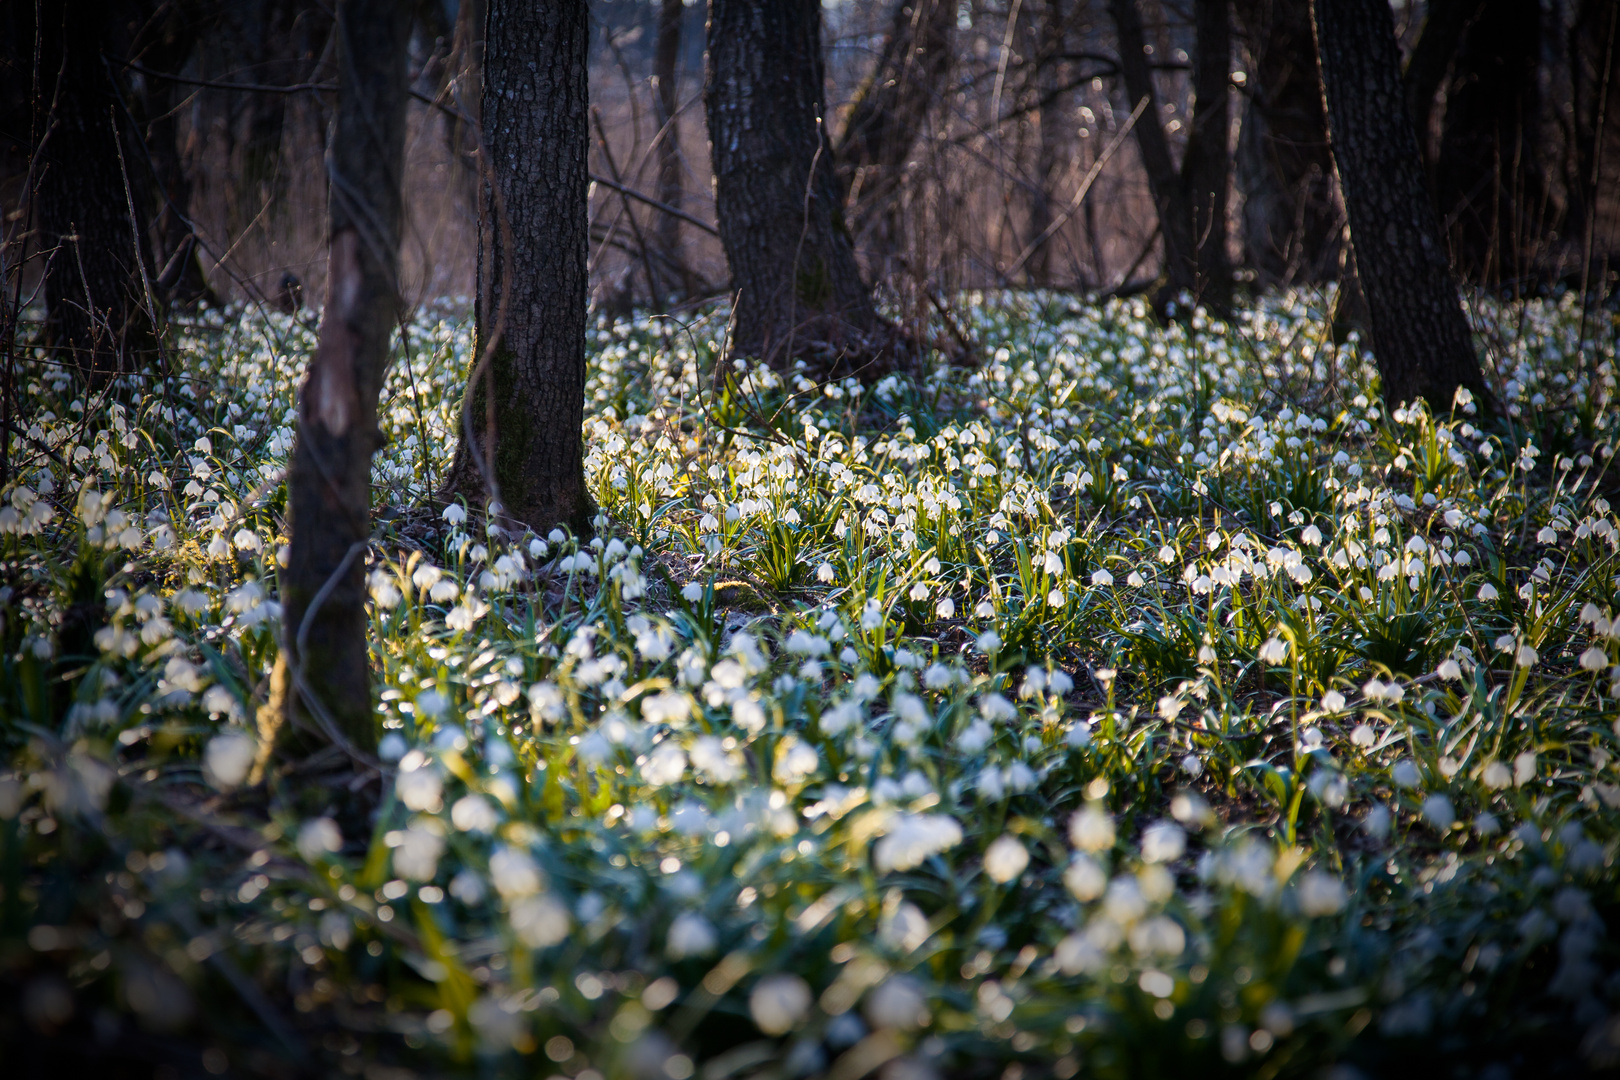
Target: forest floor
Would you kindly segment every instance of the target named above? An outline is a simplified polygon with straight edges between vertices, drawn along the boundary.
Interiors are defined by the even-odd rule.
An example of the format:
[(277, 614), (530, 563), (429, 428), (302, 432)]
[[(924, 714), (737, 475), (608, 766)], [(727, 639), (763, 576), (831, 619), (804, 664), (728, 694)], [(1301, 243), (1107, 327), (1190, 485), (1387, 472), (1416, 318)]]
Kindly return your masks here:
[(231, 310), (179, 329), (173, 378), (80, 400), (66, 374), (38, 357), (22, 373), (31, 426), (10, 444), (17, 475), (0, 502), (0, 1043), (24, 1071), (94, 1061), (113, 1075), (725, 1077), (1376, 1076), (1429, 1068), (1450, 1076), (1553, 1076), (1619, 1065), (1620, 601), (1615, 325), (1567, 300), (1479, 306), (1473, 317), (1502, 413), (1459, 401), (1441, 415), (1378, 400), (1374, 371), (1355, 339), (1335, 344), (1319, 294), (1258, 297), (1234, 320), (1158, 324), (1141, 302), (997, 293), (960, 299), (979, 364), (830, 386), (719, 361), (727, 313), (599, 324), (590, 332), (585, 471), (599, 510), (594, 537), (508, 535), (462, 504), (426, 509), (450, 462), (471, 327), (462, 311), (423, 312), (405, 329), (385, 392), (369, 582), (380, 741), (379, 815), (361, 827), (257, 780), (258, 722), (277, 648), (285, 470), (312, 321)]

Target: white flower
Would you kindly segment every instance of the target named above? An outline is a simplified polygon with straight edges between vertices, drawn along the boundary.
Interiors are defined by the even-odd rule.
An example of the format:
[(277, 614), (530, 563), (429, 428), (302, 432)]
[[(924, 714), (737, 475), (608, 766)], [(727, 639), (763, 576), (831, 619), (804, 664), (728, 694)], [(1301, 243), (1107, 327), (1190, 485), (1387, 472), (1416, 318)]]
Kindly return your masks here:
[(1323, 695), (1321, 703), (1322, 711), (1329, 714), (1335, 714), (1343, 711), (1346, 705), (1346, 700), (1343, 694), (1336, 690), (1329, 690)]
[(464, 524), (467, 519), (466, 508), (459, 503), (451, 503), (446, 506), (441, 515), (443, 520), (452, 525)]
[(244, 729), (228, 728), (210, 740), (204, 752), (203, 769), (205, 779), (216, 788), (227, 790), (237, 787), (246, 779), (257, 754), (257, 743)]
[(724, 747), (721, 739), (712, 735), (703, 735), (696, 739), (690, 750), (691, 763), (699, 776), (709, 782), (716, 784), (730, 784), (741, 774), (741, 769)]
[(409, 770), (402, 770), (396, 778), (396, 793), (401, 802), (410, 810), (422, 812), (437, 812), (440, 806), (443, 787), (441, 778), (433, 767), (425, 765)]
[(1144, 832), (1142, 838), (1142, 859), (1149, 863), (1161, 863), (1172, 862), (1180, 857), (1185, 850), (1186, 838), (1184, 831), (1173, 823), (1161, 821), (1149, 826)]
[(892, 975), (867, 994), (864, 1009), (865, 1016), (875, 1029), (913, 1030), (928, 1022), (929, 1013), (923, 992), (915, 980), (905, 975)]
[(1481, 586), (1477, 593), (1478, 599), (1483, 602), (1490, 602), (1494, 601), (1498, 598), (1499, 592), (1493, 585), (1486, 583)]
[(453, 825), (459, 830), (466, 832), (493, 833), (499, 822), (497, 812), (488, 799), (478, 794), (467, 794), (452, 804), (451, 817)]
[(1418, 787), (1422, 782), (1420, 773), (1411, 759), (1404, 758), (1396, 762), (1389, 772), (1393, 782), (1401, 787), (1410, 789)]
[(936, 603), (936, 617), (943, 619), (950, 619), (954, 617), (956, 608), (954, 599), (946, 597)]
[(330, 817), (319, 817), (304, 822), (299, 830), (296, 841), (297, 850), (304, 861), (313, 863), (342, 849), (342, 837), (337, 825)]
[(1579, 663), (1583, 669), (1594, 672), (1601, 671), (1607, 664), (1608, 659), (1605, 650), (1598, 646), (1593, 645), (1580, 654)]
[(1089, 902), (1102, 895), (1107, 885), (1107, 874), (1101, 864), (1091, 856), (1084, 854), (1077, 854), (1063, 875), (1064, 885), (1075, 898), (1083, 902)]
[(688, 911), (680, 914), (672, 922), (666, 936), (665, 951), (669, 958), (676, 961), (689, 957), (701, 957), (711, 955), (719, 945), (718, 934), (712, 924), (700, 914)]
[(392, 856), (395, 871), (403, 879), (418, 881), (430, 881), (436, 874), (438, 860), (444, 849), (445, 841), (438, 831), (414, 824), (393, 838), (398, 841)]
[(1179, 924), (1167, 916), (1159, 915), (1140, 922), (1131, 927), (1128, 933), (1128, 939), (1133, 952), (1143, 957), (1156, 956), (1175, 957), (1184, 951), (1186, 942), (1185, 933)]
[(1515, 656), (1516, 665), (1522, 667), (1531, 667), (1535, 665), (1539, 658), (1537, 650), (1526, 644), (1519, 647)]
[(1347, 893), (1343, 884), (1338, 878), (1318, 870), (1313, 870), (1304, 875), (1297, 888), (1297, 898), (1301, 913), (1310, 918), (1333, 915), (1342, 909), (1347, 899)]
[(1454, 659), (1447, 659), (1440, 664), (1436, 670), (1436, 675), (1443, 680), (1452, 681), (1460, 681), (1462, 677), (1462, 671), (1459, 662)]
[(559, 943), (566, 939), (571, 925), (571, 915), (563, 903), (550, 895), (524, 896), (511, 904), (509, 915), (512, 928), (518, 939), (531, 948), (545, 948)]
[(1288, 645), (1279, 638), (1273, 637), (1261, 645), (1259, 652), (1259, 659), (1264, 663), (1275, 665), (1285, 662), (1288, 654)]
[(755, 986), (749, 997), (750, 1014), (761, 1032), (769, 1036), (781, 1036), (797, 1027), (808, 1015), (812, 1000), (811, 988), (801, 977), (789, 974), (777, 974), (764, 977)]
[(1111, 816), (1094, 803), (1085, 807), (1072, 816), (1069, 828), (1070, 840), (1074, 847), (1082, 851), (1094, 852), (1106, 850), (1114, 846), (1116, 835), (1115, 826)]
[(681, 591), (682, 597), (690, 603), (696, 603), (702, 600), (705, 590), (703, 586), (696, 582), (692, 582), (683, 587)]
[(986, 874), (996, 883), (1005, 884), (1019, 877), (1029, 865), (1030, 857), (1023, 843), (1010, 834), (1004, 834), (989, 845), (984, 854), (983, 863)]
[(832, 565), (828, 562), (824, 562), (819, 565), (816, 572), (816, 576), (819, 582), (829, 584), (833, 582), (835, 578), (835, 571)]
[(988, 655), (992, 655), (1000, 651), (1002, 644), (1000, 636), (993, 630), (987, 630), (978, 636), (976, 644), (979, 651)]
[(964, 837), (961, 827), (953, 818), (945, 815), (913, 814), (900, 814), (882, 838), (874, 846), (873, 856), (875, 866), (880, 873), (910, 870), (934, 855), (959, 845)]
[(687, 759), (685, 753), (671, 741), (664, 741), (653, 749), (641, 766), (642, 780), (651, 787), (663, 787), (678, 782), (686, 770)]
[(790, 734), (783, 737), (777, 744), (772, 777), (782, 785), (789, 787), (801, 784), (820, 767), (820, 757), (814, 747), (795, 736)]
[(538, 894), (544, 888), (544, 882), (540, 869), (532, 856), (523, 850), (501, 845), (491, 856), (489, 862), (489, 874), (496, 891), (506, 900)]
[(1451, 800), (1444, 794), (1437, 793), (1426, 797), (1422, 807), (1422, 814), (1437, 830), (1446, 831), (1456, 822), (1456, 814)]
[(1512, 773), (1506, 765), (1498, 761), (1490, 761), (1481, 771), (1480, 778), (1485, 787), (1491, 790), (1500, 790), (1509, 787), (1513, 781)]
[(1111, 587), (1114, 583), (1114, 579), (1111, 573), (1105, 569), (1100, 568), (1092, 573), (1090, 581), (1093, 585), (1099, 587)]

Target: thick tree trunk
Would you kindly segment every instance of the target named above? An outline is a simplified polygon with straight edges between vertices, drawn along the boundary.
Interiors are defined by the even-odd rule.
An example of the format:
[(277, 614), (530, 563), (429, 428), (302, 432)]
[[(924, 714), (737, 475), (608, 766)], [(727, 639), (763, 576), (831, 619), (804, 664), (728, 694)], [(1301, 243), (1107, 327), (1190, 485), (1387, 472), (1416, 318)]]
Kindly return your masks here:
[(1119, 40), (1121, 73), (1133, 108), (1145, 97), (1149, 100), (1148, 115), (1135, 126), (1137, 142), (1161, 225), (1165, 282), (1156, 302), (1162, 307), (1187, 292), (1196, 303), (1209, 302), (1224, 308), (1230, 296), (1230, 272), (1225, 251), (1227, 180), (1230, 165), (1228, 85), (1230, 78), (1230, 10), (1228, 0), (1208, 0), (1197, 5), (1197, 43), (1194, 69), (1195, 101), (1185, 155), (1179, 171), (1173, 162), (1153, 81), (1138, 0), (1110, 0)]
[(584, 483), (582, 437), (588, 254), (588, 56), (590, 29), (585, 0), (491, 0), (484, 41), (482, 109), (489, 162), (480, 223), (478, 281), (478, 363), (470, 387), (450, 488), (474, 500), (499, 499), (505, 516), (542, 533), (559, 523), (585, 533), (593, 511)]
[(1486, 399), (1486, 387), (1424, 184), (1415, 136), (1404, 105), (1392, 16), (1386, 0), (1313, 0), (1313, 33), (1317, 44), (1330, 138), (1345, 203), (1353, 253), (1368, 305), (1372, 343), (1386, 401), (1392, 404), (1423, 397), (1436, 412), (1448, 411), (1459, 385)]
[(35, 99), (35, 128), (42, 136), (36, 173), (40, 248), (47, 253), (44, 288), (50, 342), (89, 385), (98, 385), (112, 374), (145, 369), (159, 358), (146, 285), (152, 267), (144, 222), (130, 220), (146, 208), (134, 195), (120, 151), (121, 104), (101, 55), (115, 16), (109, 4), (92, 0), (69, 0), (40, 8), (42, 20), (38, 28), (40, 84)]
[(840, 187), (846, 195), (853, 228), (875, 257), (882, 258), (897, 251), (903, 242), (898, 202), (907, 161), (935, 106), (945, 92), (952, 68), (957, 6), (952, 0), (898, 0), (876, 64), (856, 92), (834, 153)]
[(1542, 144), (1538, 136), (1538, 74), (1540, 54), (1540, 9), (1537, 0), (1497, 0), (1484, 6), (1468, 26), (1456, 56), (1447, 96), (1435, 173), (1436, 202), (1454, 266), (1466, 280), (1492, 285), (1525, 277), (1538, 240), (1544, 239), (1545, 179), (1541, 171)]
[(734, 300), (733, 355), (761, 358), (782, 369), (803, 358), (817, 376), (871, 375), (891, 369), (904, 358), (900, 333), (878, 314), (857, 264), (843, 213), (843, 198), (826, 133), (820, 0), (712, 0), (709, 11), (706, 101), (720, 233), (731, 271)]
[(328, 287), (319, 338), (299, 399), (297, 437), (288, 476), (291, 537), (289, 563), (281, 575), (281, 601), (284, 606), (283, 642), (267, 724), (279, 727), (265, 743), (297, 756), (328, 746), (362, 754), (375, 748), (377, 736), (371, 694), (365, 607), (371, 459), (381, 442), (375, 414), (399, 311), (398, 260), (407, 79), (406, 50), (410, 26), (409, 8), (392, 0), (338, 0), (338, 107), (328, 160), (330, 170)]
[[(659, 125), (657, 197), (664, 204), (677, 210), (682, 207), (684, 190), (680, 136), (678, 86), (678, 65), (682, 40), (682, 26), (685, 10), (684, 0), (662, 0), (655, 44), (655, 79), (657, 114)], [(673, 214), (663, 213), (658, 216), (655, 238), (665, 264), (680, 267), (680, 296), (689, 296), (695, 291), (696, 280), (681, 250), (681, 220)]]
[(1286, 287), (1298, 282), (1324, 282), (1338, 277), (1343, 220), (1333, 181), (1333, 169), (1308, 6), (1295, 0), (1239, 0), (1235, 8), (1247, 42), (1248, 106), (1240, 134), (1237, 167), (1240, 188), (1244, 191), (1243, 240), (1246, 258), (1262, 285)]

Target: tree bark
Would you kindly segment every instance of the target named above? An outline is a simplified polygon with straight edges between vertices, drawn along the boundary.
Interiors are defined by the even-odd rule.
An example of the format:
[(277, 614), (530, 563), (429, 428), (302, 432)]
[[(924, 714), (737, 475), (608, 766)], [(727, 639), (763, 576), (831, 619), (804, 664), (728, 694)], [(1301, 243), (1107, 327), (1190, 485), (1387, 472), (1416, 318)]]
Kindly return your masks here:
[(47, 253), (44, 285), (48, 340), (88, 385), (97, 387), (111, 375), (146, 369), (160, 358), (146, 286), (152, 267), (144, 218), (144, 202), (134, 198), (126, 161), (121, 161), (119, 125), (123, 120), (118, 92), (101, 57), (115, 18), (111, 5), (97, 0), (69, 0), (42, 8), (38, 29), (40, 85), (35, 89), (35, 130), (41, 133), (36, 174), (40, 248)]
[(579, 534), (588, 530), (593, 509), (584, 483), (582, 429), (588, 282), (588, 57), (590, 28), (585, 0), (491, 0), (484, 41), (482, 109), (488, 162), (480, 219), (478, 279), (478, 356), (468, 394), (450, 489), (476, 500), (499, 500), (504, 516), (542, 532), (563, 523)]
[(1386, 402), (1393, 404), (1424, 398), (1435, 412), (1449, 412), (1457, 387), (1465, 387), (1484, 402), (1489, 397), (1424, 184), (1416, 140), (1404, 103), (1392, 15), (1385, 0), (1312, 0), (1313, 34), (1317, 46), (1331, 143), (1346, 208), (1353, 253), (1367, 302), (1372, 342)]
[(1187, 293), (1198, 303), (1207, 301), (1224, 308), (1230, 297), (1230, 274), (1225, 249), (1225, 205), (1230, 156), (1228, 149), (1229, 111), (1227, 88), (1230, 78), (1230, 0), (1211, 0), (1197, 4), (1197, 56), (1194, 66), (1195, 102), (1185, 155), (1179, 170), (1173, 161), (1152, 76), (1138, 0), (1110, 0), (1119, 41), (1121, 74), (1133, 107), (1145, 97), (1149, 100), (1148, 116), (1134, 128), (1139, 149), (1161, 225), (1165, 282), (1155, 303), (1161, 307)]
[(1025, 277), (1029, 284), (1043, 286), (1051, 285), (1051, 238), (1045, 236), (1054, 219), (1052, 186), (1062, 164), (1068, 144), (1064, 104), (1062, 55), (1068, 51), (1065, 46), (1066, 16), (1064, 0), (1044, 0), (1029, 25), (1026, 59), (1031, 66), (1025, 92), (1029, 118), (1038, 128), (1035, 188), (1030, 194), (1027, 241), (1036, 245), (1025, 264)]
[(1182, 171), (1182, 182), (1192, 219), (1195, 267), (1195, 297), (1223, 311), (1229, 306), (1231, 295), (1231, 272), (1227, 250), (1227, 205), (1231, 162), (1230, 143), (1231, 16), (1230, 0), (1201, 0), (1196, 6), (1196, 51), (1193, 75), (1195, 103)]
[(1498, 0), (1484, 5), (1468, 26), (1458, 49), (1448, 90), (1435, 171), (1436, 204), (1454, 265), (1464, 279), (1489, 286), (1524, 278), (1544, 224), (1539, 218), (1544, 205), (1545, 179), (1541, 171), (1542, 149), (1538, 134), (1540, 31), (1540, 10), (1537, 0)]
[[(175, 81), (147, 76), (132, 102), (144, 127), (146, 148), (155, 185), (154, 199), (155, 264), (159, 269), (155, 283), (163, 301), (190, 308), (200, 303), (218, 306), (218, 298), (209, 285), (201, 261), (201, 251), (189, 222), (193, 184), (185, 168), (180, 143)], [(166, 5), (145, 24), (130, 50), (133, 57), (145, 67), (165, 73), (179, 72), (186, 64), (206, 27), (207, 15), (184, 4)]]
[(856, 92), (834, 152), (839, 185), (846, 198), (855, 234), (863, 236), (871, 253), (880, 258), (899, 250), (903, 242), (898, 203), (906, 163), (935, 105), (944, 95), (953, 65), (957, 6), (952, 0), (898, 0), (876, 64)]
[(399, 311), (398, 260), (407, 79), (406, 52), (410, 26), (409, 8), (392, 0), (341, 0), (337, 6), (338, 106), (329, 154), (329, 255), (327, 293), (318, 341), (299, 399), (297, 437), (289, 470), (290, 556), (280, 581), (284, 618), (282, 652), (276, 668), (267, 745), (298, 756), (327, 747), (363, 754), (376, 748), (368, 656), (365, 574), (369, 536), (371, 458), (381, 441), (375, 414)]
[(826, 132), (820, 0), (712, 0), (709, 11), (706, 101), (720, 234), (731, 271), (734, 300), (733, 355), (760, 358), (782, 369), (802, 358), (818, 376), (870, 375), (890, 370), (905, 357), (901, 334), (878, 314), (856, 262), (852, 240), (843, 218), (843, 198)]
[(1245, 257), (1263, 286), (1286, 287), (1299, 282), (1324, 282), (1339, 275), (1343, 219), (1333, 181), (1333, 166), (1308, 6), (1295, 0), (1238, 0), (1235, 11), (1247, 42), (1248, 105), (1239, 140), (1237, 175), (1245, 197), (1242, 222)]
[[(684, 190), (680, 136), (678, 86), (678, 68), (682, 39), (682, 27), (685, 11), (684, 0), (661, 0), (655, 47), (655, 81), (657, 113), (659, 124), (657, 198), (667, 206), (679, 210), (683, 206)], [(680, 293), (683, 298), (695, 292), (696, 280), (681, 250), (681, 221), (674, 214), (661, 213), (658, 217), (655, 235), (656, 244), (666, 264), (680, 267)]]

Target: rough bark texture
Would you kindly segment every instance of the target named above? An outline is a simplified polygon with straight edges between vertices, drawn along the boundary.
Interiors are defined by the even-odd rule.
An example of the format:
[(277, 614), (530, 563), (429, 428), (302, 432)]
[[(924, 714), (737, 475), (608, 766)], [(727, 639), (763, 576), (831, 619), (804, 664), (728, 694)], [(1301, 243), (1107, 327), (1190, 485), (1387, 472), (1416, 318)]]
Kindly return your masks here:
[[(685, 7), (684, 0), (662, 0), (655, 47), (655, 78), (657, 117), (659, 124), (657, 197), (664, 204), (678, 210), (682, 208), (684, 192), (678, 111), (678, 69)], [(658, 214), (655, 239), (665, 265), (679, 267), (680, 296), (690, 296), (696, 290), (696, 280), (681, 251), (681, 220), (673, 214)]]
[(1546, 195), (1537, 122), (1539, 105), (1537, 84), (1541, 41), (1538, 0), (1496, 0), (1483, 6), (1467, 26), (1453, 64), (1435, 169), (1436, 202), (1454, 266), (1465, 279), (1491, 285), (1524, 278), (1547, 225), (1542, 220)]
[(709, 8), (706, 100), (719, 228), (732, 276), (735, 318), (730, 351), (785, 367), (802, 357), (816, 375), (872, 374), (891, 369), (899, 357), (900, 335), (876, 310), (860, 272), (842, 212), (843, 199), (825, 129), (824, 71), (820, 44), (821, 8), (819, 0), (713, 0)]
[(371, 459), (381, 442), (375, 414), (399, 308), (398, 275), (409, 9), (393, 0), (341, 0), (337, 6), (338, 106), (329, 155), (330, 191), (328, 288), (318, 342), (299, 399), (297, 437), (289, 470), (290, 558), (280, 580), (284, 609), (283, 647), (275, 678), (274, 697), (282, 716), (267, 715), (267, 724), (281, 724), (267, 743), (297, 756), (328, 745), (365, 752), (375, 748), (377, 735), (371, 696), (365, 607)]
[[(117, 90), (101, 57), (114, 26), (114, 5), (96, 0), (66, 0), (42, 7), (39, 34), (40, 85), (35, 98), (35, 130), (43, 133), (37, 175), (39, 247), (48, 254), (45, 275), (47, 334), (63, 360), (94, 386), (112, 374), (145, 369), (159, 357), (142, 271), (152, 272), (144, 219), (134, 228), (116, 124), (124, 121)], [(145, 203), (136, 199), (132, 213), (144, 214)]]
[(834, 153), (840, 187), (845, 192), (855, 233), (866, 236), (873, 252), (897, 251), (901, 242), (898, 200), (907, 161), (934, 107), (945, 92), (952, 68), (957, 6), (952, 0), (901, 0), (896, 5), (876, 64), (855, 95)]
[[(590, 30), (585, 0), (491, 0), (485, 29), (482, 104), (488, 164), (480, 225), (478, 280), (478, 335), (481, 366), (474, 371), (451, 486), (477, 505), (486, 497), (498, 497), (505, 516), (543, 533), (559, 523), (584, 533), (593, 510), (584, 484), (582, 436), (588, 253), (588, 51)], [(486, 476), (493, 476), (497, 491), (489, 491)]]
[(1423, 397), (1437, 413), (1450, 410), (1456, 388), (1464, 385), (1484, 400), (1486, 389), (1423, 180), (1416, 140), (1404, 105), (1392, 16), (1386, 0), (1313, 0), (1312, 12), (1331, 142), (1347, 213), (1353, 252), (1368, 306), (1372, 342), (1386, 400), (1392, 404)]
[(1148, 97), (1148, 113), (1135, 127), (1137, 142), (1161, 225), (1165, 282), (1158, 299), (1160, 306), (1186, 292), (1197, 302), (1210, 302), (1223, 307), (1230, 296), (1230, 274), (1225, 251), (1229, 113), (1227, 86), (1230, 78), (1230, 10), (1228, 0), (1208, 0), (1197, 5), (1197, 43), (1193, 77), (1196, 101), (1190, 123), (1187, 148), (1179, 171), (1173, 161), (1152, 76), (1138, 0), (1110, 0), (1119, 41), (1121, 71), (1132, 106)]
[(1236, 13), (1247, 43), (1248, 107), (1241, 129), (1237, 160), (1238, 183), (1244, 192), (1242, 227), (1246, 260), (1262, 285), (1285, 287), (1297, 283), (1330, 281), (1340, 274), (1343, 218), (1333, 181), (1333, 167), (1308, 7), (1302, 0), (1237, 0)]

